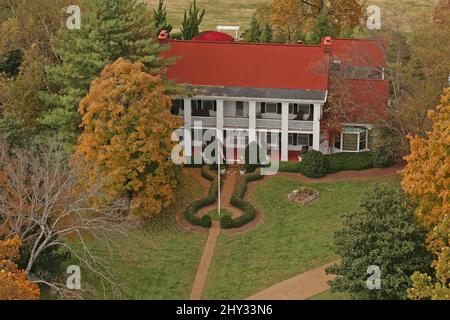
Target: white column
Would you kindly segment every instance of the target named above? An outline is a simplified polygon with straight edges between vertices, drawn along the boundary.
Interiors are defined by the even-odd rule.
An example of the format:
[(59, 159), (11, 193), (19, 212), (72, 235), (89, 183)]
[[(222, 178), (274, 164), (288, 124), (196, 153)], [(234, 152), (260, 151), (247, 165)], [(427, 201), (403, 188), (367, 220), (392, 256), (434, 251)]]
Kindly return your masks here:
[(189, 98), (185, 98), (184, 101), (184, 135), (183, 139), (184, 143), (184, 153), (185, 157), (191, 157), (192, 155), (192, 139), (191, 134), (192, 122), (191, 99)]
[(289, 103), (285, 102), (283, 103), (282, 104), (282, 122), (281, 143), (281, 161), (288, 161), (288, 140), (289, 120)]
[(320, 127), (321, 113), (321, 109), (322, 105), (320, 104), (314, 104), (314, 109), (313, 128), (313, 150), (320, 151)]
[(249, 104), (249, 144), (251, 144), (253, 142), (257, 142), (256, 133), (256, 101), (250, 101)]
[[(224, 124), (224, 101), (222, 100), (217, 100), (216, 122), (217, 134), (218, 134), (217, 138), (221, 143), (222, 146), (224, 142), (224, 134), (223, 130)], [(222, 150), (217, 151), (221, 153)]]

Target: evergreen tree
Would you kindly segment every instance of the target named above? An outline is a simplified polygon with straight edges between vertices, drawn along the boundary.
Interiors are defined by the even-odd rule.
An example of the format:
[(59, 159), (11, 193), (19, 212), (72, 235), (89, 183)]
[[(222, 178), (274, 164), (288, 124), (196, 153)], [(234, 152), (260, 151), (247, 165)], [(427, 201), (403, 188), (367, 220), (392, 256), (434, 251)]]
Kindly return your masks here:
[(272, 29), (271, 28), (269, 24), (270, 23), (266, 23), (263, 28), (259, 39), (261, 43), (271, 43), (273, 39)]
[(181, 28), (182, 35), (184, 40), (190, 40), (199, 34), (199, 27), (203, 20), (205, 13), (205, 9), (199, 9), (197, 6), (196, 0), (194, 0), (189, 7), (189, 12), (185, 11), (183, 20)]
[[(328, 273), (337, 275), (336, 279), (330, 282), (332, 290), (349, 293), (354, 297), (358, 299), (380, 300), (387, 299), (407, 299), (407, 289), (411, 283), (410, 276), (417, 270), (428, 270), (431, 259), (425, 248), (425, 229), (420, 226), (414, 214), (414, 207), (411, 202), (404, 194), (400, 188), (386, 184), (379, 184), (373, 190), (366, 194), (362, 202), (361, 210), (345, 215), (344, 228), (335, 234), (335, 250), (342, 259), (339, 263), (327, 269)], [(369, 266), (379, 266), (381, 273), (381, 285), (379, 290), (369, 290), (367, 284), (370, 276), (367, 272)]]
[(144, 63), (146, 72), (157, 72), (165, 63), (160, 56), (163, 47), (156, 42), (153, 22), (149, 20), (146, 5), (135, 0), (93, 0), (88, 3), (87, 11), (83, 16), (81, 30), (68, 30), (64, 25), (59, 31), (54, 42), (55, 50), (62, 63), (48, 68), (48, 80), (55, 85), (58, 91), (54, 94), (44, 94), (44, 99), (51, 109), (40, 121), (51, 135), (57, 134), (61, 138), (68, 139), (70, 144), (74, 142), (81, 119), (77, 112), (78, 105), (81, 99), (87, 94), (91, 81), (98, 76), (104, 67), (122, 57), (134, 62), (138, 61)]
[(246, 30), (244, 36), (244, 40), (247, 42), (258, 42), (260, 41), (261, 33), (261, 29), (258, 21), (257, 20), (256, 15), (253, 15), (251, 23), (250, 29)]
[(23, 59), (23, 54), (21, 50), (15, 49), (17, 50), (8, 51), (4, 57), (0, 57), (0, 74), (3, 73), (7, 76), (5, 77), (11, 77), (15, 76), (19, 73), (19, 69)]
[(157, 34), (159, 34), (161, 30), (165, 30), (170, 33), (173, 29), (172, 25), (167, 23), (167, 16), (166, 7), (164, 4), (164, 0), (159, 0), (159, 2), (157, 10), (153, 10), (153, 18), (155, 23), (155, 27), (157, 32)]
[(310, 36), (310, 43), (313, 44), (320, 44), (322, 37), (331, 36), (333, 36), (333, 30), (330, 22), (328, 10), (325, 7), (321, 12), (317, 20), (312, 32)]

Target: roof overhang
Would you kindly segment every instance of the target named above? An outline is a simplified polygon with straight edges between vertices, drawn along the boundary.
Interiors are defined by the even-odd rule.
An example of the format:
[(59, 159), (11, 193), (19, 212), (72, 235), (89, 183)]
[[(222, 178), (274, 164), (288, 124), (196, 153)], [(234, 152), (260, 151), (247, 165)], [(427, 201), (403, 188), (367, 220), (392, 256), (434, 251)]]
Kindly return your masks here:
[(296, 90), (288, 89), (266, 88), (235, 87), (213, 86), (199, 86), (189, 85), (188, 88), (193, 97), (204, 98), (230, 100), (254, 101), (273, 102), (284, 102), (312, 104), (315, 103), (325, 103), (327, 99), (328, 91), (314, 90)]

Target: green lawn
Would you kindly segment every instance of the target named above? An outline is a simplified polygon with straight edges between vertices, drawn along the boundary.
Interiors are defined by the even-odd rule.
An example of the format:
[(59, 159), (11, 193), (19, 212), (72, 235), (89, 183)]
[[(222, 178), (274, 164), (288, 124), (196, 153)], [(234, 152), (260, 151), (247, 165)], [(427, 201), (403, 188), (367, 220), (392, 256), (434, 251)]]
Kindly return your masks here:
[[(364, 191), (370, 188), (374, 182), (357, 180), (353, 181), (313, 184), (305, 184), (285, 177), (278, 176), (267, 179), (255, 189), (251, 196), (253, 202), (259, 210), (264, 213), (264, 222), (255, 229), (242, 234), (223, 234), (219, 237), (216, 250), (204, 293), (204, 299), (238, 299), (247, 297), (274, 284), (313, 268), (337, 259), (332, 250), (333, 233), (341, 227), (342, 215), (346, 212), (357, 209)], [(321, 195), (318, 199), (303, 207), (293, 203), (287, 199), (288, 194), (300, 186), (307, 186), (312, 187), (320, 191)], [(394, 177), (376, 179), (377, 183), (383, 181), (398, 184), (400, 178)]]
[(337, 293), (339, 292), (332, 293), (330, 289), (308, 299), (309, 300), (350, 300), (352, 299), (351, 296), (345, 293)]
[[(203, 186), (193, 178), (183, 175), (182, 180), (182, 186), (177, 195), (177, 203), (157, 217), (153, 218), (144, 226), (132, 231), (126, 238), (114, 239), (115, 248), (112, 256), (105, 256), (106, 260), (111, 266), (124, 286), (125, 298), (134, 299), (188, 299), (206, 238), (206, 234), (190, 232), (186, 231), (179, 226), (175, 220), (175, 213), (188, 204), (193, 199), (198, 198), (204, 194)], [(103, 299), (103, 294), (100, 284), (89, 276), (83, 277), (83, 285), (93, 286), (97, 289), (95, 293), (86, 297)]]

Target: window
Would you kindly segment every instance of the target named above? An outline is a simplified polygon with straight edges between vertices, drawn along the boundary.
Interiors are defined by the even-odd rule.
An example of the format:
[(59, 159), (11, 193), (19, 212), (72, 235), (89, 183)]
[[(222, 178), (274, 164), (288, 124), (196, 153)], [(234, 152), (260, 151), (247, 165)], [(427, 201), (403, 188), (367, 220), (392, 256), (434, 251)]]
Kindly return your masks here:
[(239, 117), (243, 117), (244, 113), (244, 107), (243, 102), (239, 101), (237, 102), (236, 103), (236, 116)]
[(299, 134), (298, 133), (297, 138), (298, 145), (307, 146), (309, 145), (309, 135), (307, 134)]
[(277, 105), (276, 103), (266, 103), (265, 106), (265, 113), (277, 113), (278, 110)]
[(358, 151), (358, 134), (356, 133), (343, 133), (342, 138), (343, 136), (342, 146), (342, 150), (345, 151)]
[(182, 99), (175, 99), (171, 101), (173, 102), (172, 103), (171, 112), (173, 115), (178, 115), (180, 110), (184, 110), (184, 100)]
[(288, 138), (288, 144), (292, 146), (308, 146), (310, 143), (310, 136), (311, 135), (307, 134), (289, 133)]
[(365, 132), (360, 133), (360, 139), (359, 146), (359, 150), (362, 151), (367, 149), (367, 135), (368, 137), (367, 131), (363, 131)]
[(212, 111), (216, 111), (215, 102), (216, 101), (210, 100), (204, 100), (203, 103), (203, 109), (206, 110)]
[(336, 149), (341, 149), (341, 139), (340, 135), (337, 135), (336, 140), (334, 146)]
[(191, 105), (192, 103), (192, 109), (195, 110), (200, 110), (201, 108), (201, 100), (192, 100)]
[(298, 104), (294, 104), (290, 103), (289, 106), (289, 114), (294, 114), (295, 116), (298, 112)]

